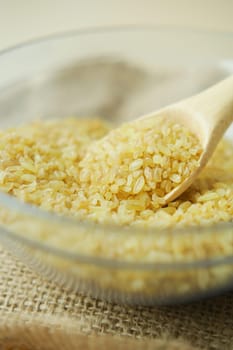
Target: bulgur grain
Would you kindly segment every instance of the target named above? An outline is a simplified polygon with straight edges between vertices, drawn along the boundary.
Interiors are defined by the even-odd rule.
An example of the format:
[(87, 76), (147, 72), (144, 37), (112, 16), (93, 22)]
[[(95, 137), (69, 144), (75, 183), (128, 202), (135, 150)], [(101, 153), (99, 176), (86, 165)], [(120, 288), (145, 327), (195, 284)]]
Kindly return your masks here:
[[(174, 123), (164, 118), (158, 118), (154, 120), (139, 121), (135, 123), (128, 123), (110, 132), (107, 136), (100, 140), (95, 142), (86, 150), (86, 154), (80, 162), (80, 180), (81, 186), (84, 190), (88, 199), (100, 192), (105, 199), (109, 201), (108, 205), (111, 206), (111, 201), (118, 201), (118, 209), (128, 199), (131, 203), (130, 207), (133, 211), (133, 217), (140, 216), (140, 210), (157, 209), (164, 204), (163, 197), (189, 176), (196, 169), (202, 151), (198, 139), (193, 135), (183, 126)], [(144, 202), (144, 206), (135, 205), (133, 210), (132, 201), (142, 201), (141, 194), (145, 194), (148, 198)], [(106, 195), (110, 191), (115, 195), (110, 199), (106, 199)], [(87, 206), (87, 213), (91, 210)], [(114, 211), (119, 210), (114, 207)]]
[(233, 216), (233, 146), (226, 141), (222, 141), (210, 162), (196, 181), (181, 197), (165, 206), (163, 196), (189, 175), (197, 165), (201, 150), (196, 138), (179, 125), (158, 121), (152, 125), (150, 123), (126, 124), (120, 130), (114, 129), (104, 138), (97, 141), (109, 131), (109, 127), (101, 120), (68, 118), (64, 120), (42, 121), (0, 132), (0, 189), (25, 201), (58, 213), (103, 222), (113, 221), (119, 224), (148, 227), (163, 227), (204, 224), (209, 224), (221, 221), (231, 221)]
[[(188, 262), (203, 259), (216, 259), (232, 255), (233, 243), (232, 230), (226, 229), (220, 232), (213, 227), (203, 234), (190, 234), (188, 227), (185, 235), (173, 235), (173, 231), (163, 231), (157, 230), (155, 235), (147, 234), (147, 228), (160, 228), (196, 225), (208, 225), (224, 221), (233, 221), (233, 145), (225, 140), (220, 143), (212, 159), (190, 188), (179, 198), (165, 206), (164, 195), (195, 168), (201, 151), (196, 139), (179, 127), (163, 125), (161, 135), (150, 131), (149, 127), (139, 125), (136, 129), (124, 127), (125, 132), (118, 135), (120, 142), (114, 142), (110, 135), (96, 142), (110, 130), (101, 120), (84, 120), (69, 118), (65, 120), (43, 121), (0, 132), (0, 189), (22, 200), (56, 213), (103, 223), (109, 222), (123, 226), (139, 227), (143, 228), (142, 234), (135, 234), (134, 230), (119, 232), (106, 231), (105, 226), (95, 225), (93, 231), (80, 225), (66, 225), (29, 218), (5, 208), (0, 208), (0, 224), (20, 235), (28, 236), (69, 252), (115, 260), (158, 264), (163, 263)], [(166, 270), (109, 269), (90, 264), (78, 264), (38, 250), (34, 253), (44, 262), (55, 267), (60, 272), (71, 273), (82, 279), (91, 280), (104, 290), (112, 290), (124, 293), (140, 293), (144, 296), (161, 298), (169, 296), (183, 295), (221, 286), (232, 278), (232, 265), (220, 265), (190, 269)], [(142, 128), (145, 133), (143, 139), (141, 134)], [(123, 142), (128, 142), (126, 148)]]

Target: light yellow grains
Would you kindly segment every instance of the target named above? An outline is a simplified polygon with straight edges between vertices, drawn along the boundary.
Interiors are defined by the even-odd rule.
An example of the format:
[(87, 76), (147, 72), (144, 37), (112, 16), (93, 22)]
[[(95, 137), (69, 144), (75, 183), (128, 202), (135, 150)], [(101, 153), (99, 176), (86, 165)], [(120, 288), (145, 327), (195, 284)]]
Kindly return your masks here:
[(28, 174), (24, 174), (21, 176), (21, 180), (25, 182), (31, 183), (36, 180), (36, 177), (34, 175)]
[(195, 182), (181, 197), (165, 206), (163, 197), (187, 177), (197, 165), (201, 150), (197, 140), (182, 127), (176, 124), (165, 124), (158, 120), (157, 124), (140, 123), (133, 126), (125, 124), (119, 132), (115, 129), (108, 133), (109, 128), (102, 120), (69, 118), (64, 120), (42, 121), (3, 131), (0, 135), (0, 189), (23, 200), (48, 210), (67, 215), (92, 220), (103, 223), (112, 221), (121, 225), (130, 225), (142, 227), (168, 227), (216, 223), (222, 221), (232, 221), (233, 213), (233, 145), (222, 140), (210, 162)]
[(217, 199), (221, 198), (218, 192), (206, 192), (208, 193), (203, 194), (205, 195), (199, 196), (197, 201), (200, 202), (205, 202), (213, 200), (217, 200)]
[[(148, 205), (146, 209), (157, 208), (162, 205), (160, 199), (162, 198), (190, 175), (198, 165), (199, 159), (202, 151), (199, 142), (196, 137), (189, 132), (186, 128), (163, 118), (158, 118), (154, 120), (126, 124), (117, 129), (113, 130), (104, 138), (95, 142), (87, 149), (86, 154), (80, 162), (80, 180), (82, 188), (86, 191), (86, 196), (90, 197), (96, 193), (102, 193), (112, 191), (115, 195), (118, 201), (136, 198), (138, 194), (147, 193), (148, 197)], [(152, 197), (155, 193), (156, 195), (152, 202)], [(190, 149), (194, 150), (191, 155)], [(158, 202), (156, 207), (155, 199)]]
[(143, 159), (137, 159), (133, 161), (129, 166), (129, 170), (132, 171), (140, 169), (143, 164)]
[(173, 174), (170, 176), (170, 180), (173, 182), (178, 184), (181, 183), (182, 179), (183, 178), (179, 175), (177, 174)]
[(145, 180), (143, 176), (139, 176), (141, 177), (138, 177), (134, 185), (133, 190), (133, 194), (137, 194), (137, 193), (141, 192), (145, 184)]
[(53, 210), (62, 214), (68, 214), (73, 208), (67, 208), (66, 201), (68, 197), (71, 204), (77, 199), (77, 193), (80, 188), (78, 178), (79, 171), (78, 166), (79, 161), (83, 156), (86, 146), (94, 140), (103, 136), (109, 129), (105, 123), (97, 119), (84, 119), (68, 118), (64, 120), (44, 121), (36, 122), (13, 129), (9, 129), (1, 133), (0, 140), (0, 189), (21, 199), (46, 209)]

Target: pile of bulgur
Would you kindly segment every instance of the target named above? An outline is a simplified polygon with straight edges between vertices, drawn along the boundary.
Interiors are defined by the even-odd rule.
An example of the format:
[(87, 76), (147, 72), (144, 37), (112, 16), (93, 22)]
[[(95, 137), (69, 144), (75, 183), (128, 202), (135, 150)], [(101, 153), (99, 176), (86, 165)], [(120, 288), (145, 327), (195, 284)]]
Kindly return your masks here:
[(104, 208), (105, 213), (117, 213), (121, 223), (131, 223), (137, 218), (148, 218), (161, 207), (165, 205), (165, 195), (172, 191), (175, 187), (183, 182), (197, 167), (202, 150), (198, 139), (188, 131), (185, 127), (160, 117), (154, 120), (149, 119), (126, 124), (112, 131), (105, 137), (94, 143), (88, 148), (85, 156), (80, 163), (80, 184), (85, 191), (85, 195), (88, 199), (88, 211), (93, 213), (97, 210), (96, 220), (102, 213), (98, 208)]
[(191, 187), (176, 200), (168, 204), (164, 203), (164, 195), (187, 177), (198, 165), (201, 149), (197, 139), (178, 124), (163, 123), (159, 119), (152, 125), (146, 123), (126, 124), (119, 129), (112, 129), (103, 120), (68, 118), (64, 120), (40, 121), (0, 132), (0, 190), (43, 209), (83, 220), (105, 223), (113, 222), (126, 228), (115, 232), (110, 226), (90, 225), (75, 225), (61, 224), (59, 220), (43, 220), (10, 210), (3, 205), (0, 209), (0, 225), (17, 234), (44, 242), (53, 247), (69, 252), (86, 256), (106, 258), (112, 261), (120, 261), (155, 264), (155, 269), (111, 269), (108, 265), (82, 264), (39, 249), (27, 252), (42, 265), (44, 274), (51, 277), (49, 265), (62, 274), (52, 275), (58, 282), (71, 274), (77, 277), (79, 291), (81, 287), (78, 281), (91, 281), (91, 287), (87, 284), (89, 290), (101, 289), (101, 297), (114, 291), (114, 295), (132, 296), (152, 299), (193, 294), (207, 289), (222, 286), (232, 280), (232, 265), (213, 265), (187, 269), (157, 269), (156, 265), (161, 263), (170, 264), (216, 259), (232, 255), (232, 230), (226, 227), (219, 232), (215, 227), (205, 229), (203, 234), (190, 234), (189, 229), (185, 229), (185, 234), (174, 235), (172, 230), (161, 231), (145, 230), (127, 230), (128, 226), (147, 228), (174, 227), (209, 224), (232, 221), (233, 215), (233, 144), (225, 140), (221, 141), (213, 157)]
[(178, 199), (165, 206), (163, 197), (186, 178), (197, 167), (200, 155), (202, 150), (197, 139), (179, 124), (174, 124), (159, 119), (154, 123), (142, 121), (132, 124), (126, 124), (109, 132), (109, 126), (99, 119), (84, 119), (68, 118), (64, 120), (40, 121), (27, 125), (2, 131), (0, 135), (0, 189), (24, 201), (50, 211), (83, 219), (89, 219), (99, 222), (113, 222), (123, 225), (133, 225), (147, 227), (164, 227), (181, 225), (205, 224), (223, 221), (231, 221), (233, 216), (233, 147), (228, 141), (222, 141), (206, 168), (192, 186)]
[(109, 129), (107, 124), (97, 119), (88, 120), (72, 118), (68, 118), (64, 120), (48, 121), (40, 121), (36, 122), (16, 128), (5, 130), (0, 133), (0, 189), (19, 198), (24, 201), (38, 206), (44, 209), (49, 210), (64, 214), (72, 213), (72, 206), (80, 189), (79, 180), (79, 162), (84, 155), (86, 147), (94, 140), (100, 138), (106, 134)]

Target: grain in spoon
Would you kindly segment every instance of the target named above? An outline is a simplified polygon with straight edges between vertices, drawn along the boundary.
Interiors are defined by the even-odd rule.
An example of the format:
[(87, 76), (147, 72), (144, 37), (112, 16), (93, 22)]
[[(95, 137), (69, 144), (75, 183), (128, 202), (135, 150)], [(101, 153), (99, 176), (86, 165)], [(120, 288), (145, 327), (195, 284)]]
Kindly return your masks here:
[(196, 135), (200, 142), (203, 150), (200, 158), (198, 167), (193, 171), (189, 177), (165, 196), (165, 201), (168, 202), (178, 197), (192, 184), (209, 160), (225, 132), (232, 122), (233, 120), (233, 76), (231, 76), (224, 80), (202, 92), (189, 98), (164, 108), (161, 110), (144, 117), (142, 118), (156, 118), (158, 115), (180, 123), (188, 128), (192, 133)]
[(232, 76), (199, 94), (132, 121), (113, 130), (106, 136), (90, 147), (80, 165), (80, 180), (83, 186), (88, 188), (94, 193), (103, 195), (106, 200), (119, 201), (130, 200), (132, 205), (140, 208), (146, 207), (145, 203), (151, 201), (153, 210), (173, 200), (183, 193), (194, 181), (211, 156), (224, 133), (233, 120), (233, 78)]

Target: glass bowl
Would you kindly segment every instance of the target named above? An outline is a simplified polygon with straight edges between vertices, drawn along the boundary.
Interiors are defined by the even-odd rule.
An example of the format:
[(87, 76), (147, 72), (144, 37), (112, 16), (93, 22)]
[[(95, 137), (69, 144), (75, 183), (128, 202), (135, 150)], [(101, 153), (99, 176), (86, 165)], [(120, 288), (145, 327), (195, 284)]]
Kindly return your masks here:
[[(0, 56), (0, 128), (15, 126), (35, 119), (64, 118), (71, 116), (100, 116), (116, 124), (136, 117), (155, 109), (198, 92), (233, 72), (233, 35), (164, 28), (114, 28), (110, 29), (87, 30), (61, 34), (30, 42), (2, 52)], [(136, 304), (166, 304), (186, 301), (218, 293), (223, 290), (230, 290), (233, 285), (233, 222), (204, 227), (191, 227), (180, 229), (154, 229), (146, 230), (109, 225), (104, 225), (70, 219), (46, 212), (0, 192), (0, 243), (31, 267), (47, 278), (58, 283), (63, 287), (109, 301)], [(135, 245), (138, 254), (133, 258), (125, 253), (123, 248)], [(109, 246), (114, 247), (116, 253), (113, 257), (109, 252)], [(233, 139), (232, 127), (225, 136)], [(157, 247), (153, 254), (143, 254), (150, 251), (150, 247)], [(168, 246), (173, 247), (171, 253), (165, 254)], [(181, 248), (186, 254), (175, 254)]]

